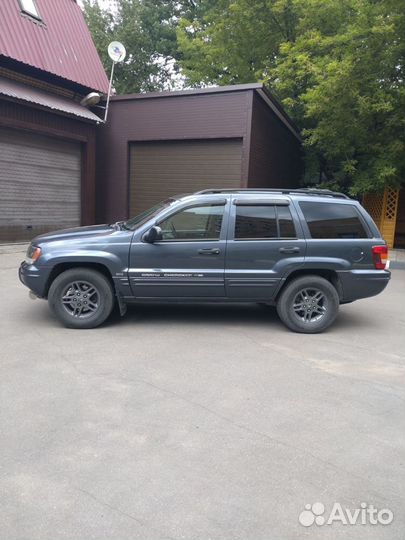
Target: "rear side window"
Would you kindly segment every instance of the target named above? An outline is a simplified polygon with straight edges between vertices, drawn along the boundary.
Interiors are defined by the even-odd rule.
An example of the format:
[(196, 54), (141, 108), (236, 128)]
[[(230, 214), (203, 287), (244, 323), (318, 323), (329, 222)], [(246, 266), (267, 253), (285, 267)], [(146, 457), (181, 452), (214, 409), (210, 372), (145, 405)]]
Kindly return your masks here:
[(368, 235), (361, 221), (356, 206), (348, 204), (326, 203), (300, 202), (300, 207), (304, 215), (310, 231), (311, 237), (315, 239), (342, 239), (367, 238)]
[(242, 204), (236, 206), (236, 217), (234, 238), (237, 240), (247, 240), (281, 238), (295, 238), (296, 234), (295, 229), (290, 211), (287, 206), (262, 205), (248, 205)]

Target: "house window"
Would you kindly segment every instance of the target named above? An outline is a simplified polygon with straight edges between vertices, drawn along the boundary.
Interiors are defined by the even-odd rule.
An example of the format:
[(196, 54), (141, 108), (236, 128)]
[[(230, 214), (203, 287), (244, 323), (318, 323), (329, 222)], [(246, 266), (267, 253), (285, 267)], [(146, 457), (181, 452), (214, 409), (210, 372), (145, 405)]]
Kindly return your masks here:
[(26, 14), (38, 20), (42, 20), (41, 19), (38, 8), (37, 7), (36, 0), (18, 0), (20, 5), (21, 11)]

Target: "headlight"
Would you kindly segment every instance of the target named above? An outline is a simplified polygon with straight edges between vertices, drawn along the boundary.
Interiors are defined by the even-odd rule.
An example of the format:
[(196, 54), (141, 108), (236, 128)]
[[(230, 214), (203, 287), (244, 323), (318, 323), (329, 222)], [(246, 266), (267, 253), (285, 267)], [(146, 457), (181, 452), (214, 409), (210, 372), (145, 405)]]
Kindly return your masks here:
[(33, 264), (37, 261), (41, 254), (41, 249), (38, 247), (31, 244), (30, 245), (27, 250), (25, 261), (28, 265), (32, 265)]

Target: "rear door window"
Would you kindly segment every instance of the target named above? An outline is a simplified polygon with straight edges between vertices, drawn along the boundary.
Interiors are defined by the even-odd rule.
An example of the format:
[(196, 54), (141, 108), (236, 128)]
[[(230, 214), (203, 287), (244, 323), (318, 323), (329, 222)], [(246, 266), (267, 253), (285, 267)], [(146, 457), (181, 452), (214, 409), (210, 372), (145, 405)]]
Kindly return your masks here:
[(245, 203), (236, 205), (236, 212), (235, 231), (234, 236), (235, 240), (259, 240), (283, 238), (295, 238), (296, 234), (294, 225), (290, 211), (288, 206), (262, 205), (251, 205)]
[(319, 203), (303, 201), (299, 203), (301, 209), (303, 213), (309, 229), (312, 238), (317, 239), (344, 239), (367, 238), (368, 235), (362, 222), (355, 206), (350, 204), (332, 203)]

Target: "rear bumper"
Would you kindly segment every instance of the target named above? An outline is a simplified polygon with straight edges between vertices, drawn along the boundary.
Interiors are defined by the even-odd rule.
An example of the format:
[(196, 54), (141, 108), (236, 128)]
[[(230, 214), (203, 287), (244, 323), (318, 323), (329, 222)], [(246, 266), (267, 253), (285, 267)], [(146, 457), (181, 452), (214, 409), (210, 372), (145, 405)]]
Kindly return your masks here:
[(34, 265), (29, 265), (25, 262), (22, 262), (19, 268), (18, 273), (20, 281), (26, 286), (37, 296), (41, 298), (45, 297), (46, 285), (50, 270), (45, 267), (38, 268)]
[(391, 276), (391, 272), (387, 270), (352, 270), (348, 271), (339, 271), (338, 273), (342, 287), (343, 296), (342, 299), (343, 302), (350, 302), (358, 299), (370, 297), (377, 295), (383, 291), (387, 286)]

